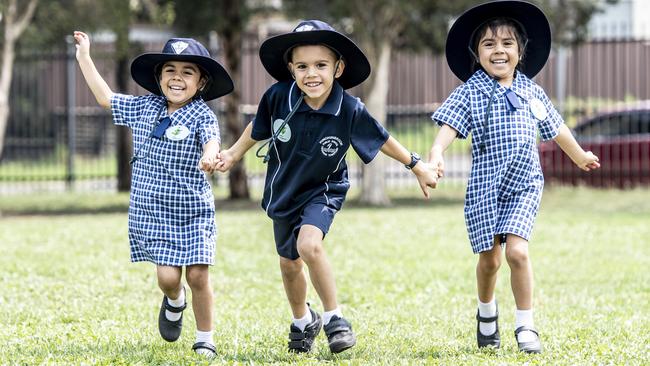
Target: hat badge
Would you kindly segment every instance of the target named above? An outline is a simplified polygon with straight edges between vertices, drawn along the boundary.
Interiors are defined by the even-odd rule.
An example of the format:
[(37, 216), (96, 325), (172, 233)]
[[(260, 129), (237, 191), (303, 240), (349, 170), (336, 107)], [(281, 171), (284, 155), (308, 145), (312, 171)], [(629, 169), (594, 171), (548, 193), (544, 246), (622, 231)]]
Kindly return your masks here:
[(308, 25), (303, 25), (295, 29), (295, 32), (299, 32), (310, 31), (314, 29), (314, 27), (313, 25), (309, 25), (307, 24)]
[(189, 44), (185, 42), (181, 41), (179, 41), (172, 43), (171, 46), (176, 53), (176, 54), (180, 54), (187, 48)]

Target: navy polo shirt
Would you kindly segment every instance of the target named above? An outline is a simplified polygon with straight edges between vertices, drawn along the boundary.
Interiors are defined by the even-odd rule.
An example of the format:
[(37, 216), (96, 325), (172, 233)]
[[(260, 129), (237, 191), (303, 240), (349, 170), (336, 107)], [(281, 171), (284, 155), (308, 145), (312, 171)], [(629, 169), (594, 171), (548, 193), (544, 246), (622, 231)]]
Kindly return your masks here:
[[(304, 206), (310, 202), (321, 202), (337, 210), (341, 208), (350, 185), (345, 158), (347, 150), (351, 145), (366, 165), (372, 160), (389, 137), (388, 132), (370, 115), (361, 101), (345, 92), (336, 81), (326, 102), (320, 110), (313, 110), (303, 101), (296, 112), (271, 148), (266, 177), (262, 206), (273, 220), (289, 220), (300, 214)], [(290, 112), (301, 92), (294, 81), (277, 82), (267, 90), (260, 101), (252, 129), (252, 138), (258, 141), (268, 139)]]

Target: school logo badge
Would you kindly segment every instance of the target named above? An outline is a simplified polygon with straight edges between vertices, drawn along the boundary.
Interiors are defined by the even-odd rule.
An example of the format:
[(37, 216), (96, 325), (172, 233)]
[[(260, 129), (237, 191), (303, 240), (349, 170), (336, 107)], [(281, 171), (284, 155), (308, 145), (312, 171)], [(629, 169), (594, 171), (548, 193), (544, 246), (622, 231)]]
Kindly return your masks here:
[(165, 132), (166, 137), (171, 140), (174, 141), (179, 141), (184, 139), (188, 137), (190, 133), (190, 130), (185, 126), (181, 125), (177, 125), (175, 126), (169, 127)]
[(282, 128), (282, 130), (278, 132), (281, 126), (284, 122), (284, 120), (282, 119), (276, 119), (273, 124), (273, 128), (274, 134), (276, 134), (278, 140), (282, 142), (288, 142), (291, 138), (291, 130), (289, 125), (285, 124)]
[(536, 98), (532, 98), (529, 102), (531, 112), (535, 118), (541, 121), (545, 120), (548, 116), (548, 112), (542, 101)]
[(333, 136), (327, 136), (320, 140), (319, 143), (321, 146), (321, 152), (324, 156), (329, 157), (335, 156), (339, 149), (343, 144), (340, 138)]
[(172, 43), (172, 45), (171, 45), (176, 54), (180, 54), (187, 48), (189, 44), (185, 42), (181, 41), (179, 41)]

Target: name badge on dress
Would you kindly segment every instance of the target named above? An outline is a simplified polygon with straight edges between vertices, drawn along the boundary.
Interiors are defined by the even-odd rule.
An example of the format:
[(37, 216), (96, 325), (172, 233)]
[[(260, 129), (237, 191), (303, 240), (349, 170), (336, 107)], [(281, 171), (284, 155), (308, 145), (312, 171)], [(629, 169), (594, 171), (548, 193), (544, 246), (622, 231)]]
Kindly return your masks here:
[(175, 126), (169, 127), (165, 132), (166, 137), (171, 140), (174, 141), (179, 141), (184, 139), (188, 137), (190, 133), (190, 130), (186, 127), (182, 125), (177, 125)]
[(532, 98), (529, 102), (531, 112), (535, 118), (541, 121), (545, 120), (548, 116), (548, 112), (542, 101), (536, 98)]

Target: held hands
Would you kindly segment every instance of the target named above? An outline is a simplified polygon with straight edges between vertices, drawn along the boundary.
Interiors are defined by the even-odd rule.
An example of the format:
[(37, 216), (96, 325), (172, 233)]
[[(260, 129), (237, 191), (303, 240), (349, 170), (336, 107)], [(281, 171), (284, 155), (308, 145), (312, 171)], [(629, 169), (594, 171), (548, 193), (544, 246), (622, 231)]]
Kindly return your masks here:
[(198, 164), (199, 169), (200, 169), (209, 174), (212, 174), (217, 170), (216, 167), (218, 161), (218, 157), (216, 156), (209, 156), (205, 154), (204, 154), (199, 161), (199, 166)]
[(229, 148), (225, 150), (221, 151), (218, 155), (216, 166), (216, 170), (223, 172), (227, 172), (235, 163), (238, 159), (235, 158), (234, 153)]
[(76, 58), (78, 59), (81, 57), (89, 55), (90, 41), (88, 36), (86, 33), (79, 31), (74, 31), (73, 36), (76, 42)]
[(429, 195), (428, 188), (432, 188), (435, 189), (437, 185), (438, 173), (437, 169), (431, 164), (420, 161), (414, 166), (412, 170), (414, 174), (415, 174), (421, 189), (425, 197), (428, 199)]
[(585, 171), (589, 171), (600, 167), (599, 158), (594, 154), (590, 151), (586, 151), (588, 152), (583, 152), (578, 160), (573, 162), (581, 169)]
[(429, 155), (429, 164), (431, 164), (437, 172), (437, 178), (442, 178), (444, 175), (444, 169), (445, 165), (442, 150), (436, 147), (433, 147)]

